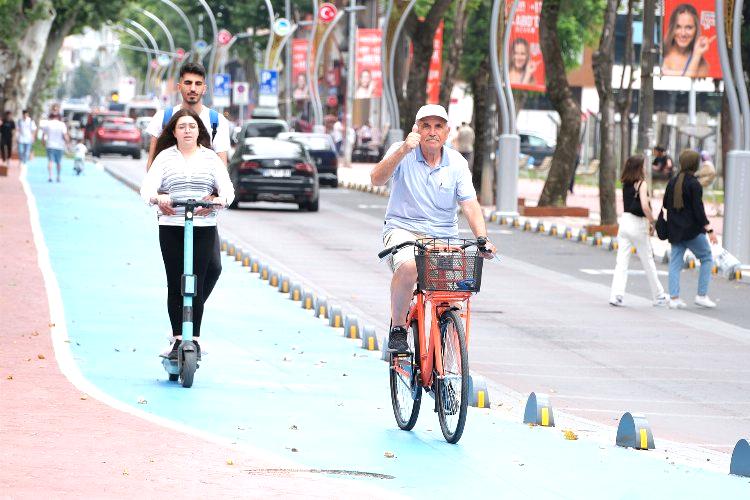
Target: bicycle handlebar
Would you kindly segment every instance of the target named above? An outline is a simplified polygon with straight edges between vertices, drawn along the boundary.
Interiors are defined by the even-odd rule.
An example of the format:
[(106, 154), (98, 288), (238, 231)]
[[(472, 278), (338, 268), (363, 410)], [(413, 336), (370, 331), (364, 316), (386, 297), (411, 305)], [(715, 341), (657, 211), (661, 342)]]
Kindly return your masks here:
[(191, 199), (185, 200), (178, 200), (172, 199), (172, 207), (187, 207), (191, 206), (195, 208), (200, 207), (206, 208), (210, 208), (216, 206), (224, 206), (220, 203), (217, 203), (212, 201), (208, 201)]
[[(390, 254), (394, 254), (399, 250), (407, 246), (416, 246), (423, 250), (427, 250), (427, 246), (416, 241), (408, 241), (389, 247), (378, 253), (378, 258), (382, 259)], [(472, 246), (477, 246), (477, 247), (481, 253), (487, 253), (486, 245), (487, 241), (486, 237), (479, 237), (475, 240), (468, 241), (459, 247), (463, 250)]]

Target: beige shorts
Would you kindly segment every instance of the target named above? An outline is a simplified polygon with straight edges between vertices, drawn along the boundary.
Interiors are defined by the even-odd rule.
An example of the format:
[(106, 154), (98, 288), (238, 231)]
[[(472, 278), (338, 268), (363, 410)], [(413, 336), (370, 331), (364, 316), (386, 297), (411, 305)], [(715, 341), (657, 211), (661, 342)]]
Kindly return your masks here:
[[(415, 241), (415, 240), (430, 237), (422, 234), (415, 233), (399, 228), (394, 228), (387, 231), (383, 236), (384, 247), (391, 247), (407, 241)], [(414, 259), (414, 246), (408, 246), (401, 249), (394, 255), (390, 256), (390, 263), (392, 271), (395, 272), (399, 267), (403, 263)]]

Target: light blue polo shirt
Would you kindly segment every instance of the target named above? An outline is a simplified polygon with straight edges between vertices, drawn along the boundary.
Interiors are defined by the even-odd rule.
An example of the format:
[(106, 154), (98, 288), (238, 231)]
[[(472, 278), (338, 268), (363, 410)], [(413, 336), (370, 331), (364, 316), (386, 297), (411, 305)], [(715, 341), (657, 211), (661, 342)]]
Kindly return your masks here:
[[(459, 152), (443, 146), (440, 165), (431, 169), (423, 155), (420, 147), (415, 148), (403, 158), (396, 168), (392, 176), (392, 187), (385, 218), (384, 233), (391, 229), (396, 228), (440, 238), (458, 238), (458, 202), (476, 198), (476, 193), (467, 161)], [(385, 156), (392, 154), (404, 142), (397, 142), (391, 146)]]

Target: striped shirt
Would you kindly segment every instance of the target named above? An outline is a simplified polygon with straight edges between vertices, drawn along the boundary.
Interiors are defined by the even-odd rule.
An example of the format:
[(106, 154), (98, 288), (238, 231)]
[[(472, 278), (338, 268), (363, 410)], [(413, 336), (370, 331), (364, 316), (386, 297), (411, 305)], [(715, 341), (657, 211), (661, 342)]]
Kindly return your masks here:
[[(202, 199), (217, 190), (219, 197), (227, 198), (227, 205), (234, 200), (234, 189), (225, 166), (214, 150), (201, 147), (187, 160), (175, 145), (158, 154), (143, 181), (140, 193), (142, 199), (148, 203), (160, 193), (167, 193), (173, 200)], [(157, 209), (159, 225), (184, 226), (184, 207), (177, 207), (175, 216), (165, 215)], [(195, 216), (194, 226), (216, 226), (217, 215), (214, 211), (206, 216)]]

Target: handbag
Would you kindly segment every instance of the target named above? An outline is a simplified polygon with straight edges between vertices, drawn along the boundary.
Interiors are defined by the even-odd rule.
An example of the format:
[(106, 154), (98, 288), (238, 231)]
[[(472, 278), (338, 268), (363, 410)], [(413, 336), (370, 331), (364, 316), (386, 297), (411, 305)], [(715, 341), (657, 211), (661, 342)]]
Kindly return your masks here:
[(663, 206), (660, 211), (657, 219), (655, 223), (655, 228), (657, 235), (660, 240), (668, 240), (668, 231), (667, 218), (665, 214), (665, 210)]

